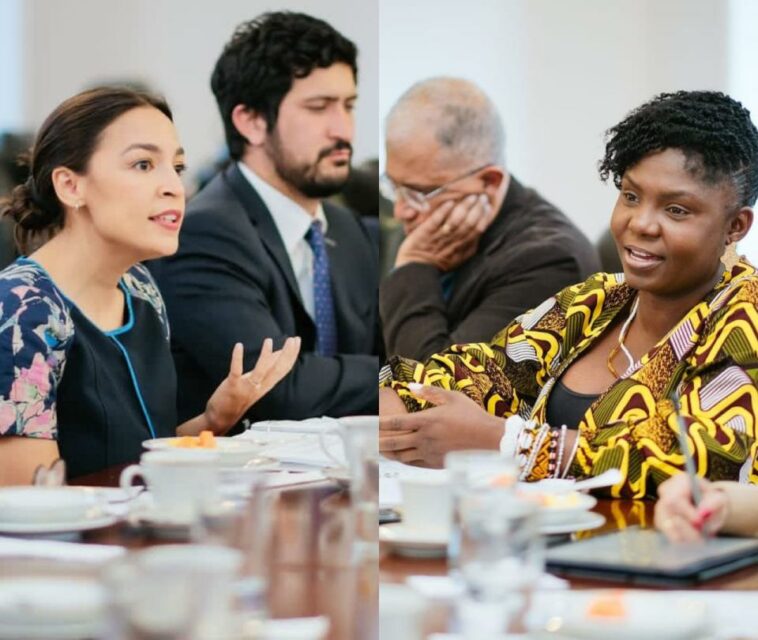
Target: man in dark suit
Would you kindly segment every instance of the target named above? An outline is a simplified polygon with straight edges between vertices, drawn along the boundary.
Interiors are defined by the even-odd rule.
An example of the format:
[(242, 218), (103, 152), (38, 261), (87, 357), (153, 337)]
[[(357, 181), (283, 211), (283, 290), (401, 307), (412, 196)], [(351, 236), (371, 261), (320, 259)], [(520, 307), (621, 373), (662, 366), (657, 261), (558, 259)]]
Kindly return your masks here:
[(377, 255), (364, 227), (353, 212), (322, 202), (322, 198), (338, 192), (349, 176), (354, 126), (353, 108), (356, 97), (356, 46), (326, 23), (301, 13), (269, 13), (238, 27), (217, 63), (210, 82), (222, 115), (232, 162), (189, 203), (177, 254), (152, 266), (168, 308), (179, 383), (179, 419), (194, 415), (227, 372), (229, 356), (235, 342), (244, 342), (247, 369), (255, 362), (265, 337), (272, 337), (276, 347), (288, 336), (302, 336), (301, 355), (291, 374), (251, 409), (248, 419), (297, 419), (325, 415), (373, 414), (377, 412), (378, 333), (377, 306)]
[(380, 310), (387, 354), (422, 360), (456, 343), (488, 341), (522, 311), (532, 308), (564, 287), (581, 281), (601, 268), (594, 248), (564, 214), (534, 191), (517, 181), (504, 167), (504, 135), (499, 116), (487, 95), (470, 82), (454, 78), (433, 78), (414, 85), (393, 106), (386, 123), (386, 173), (381, 182), (383, 195), (394, 202), (394, 216), (402, 223), (406, 235), (397, 252), (394, 267), (380, 286)]

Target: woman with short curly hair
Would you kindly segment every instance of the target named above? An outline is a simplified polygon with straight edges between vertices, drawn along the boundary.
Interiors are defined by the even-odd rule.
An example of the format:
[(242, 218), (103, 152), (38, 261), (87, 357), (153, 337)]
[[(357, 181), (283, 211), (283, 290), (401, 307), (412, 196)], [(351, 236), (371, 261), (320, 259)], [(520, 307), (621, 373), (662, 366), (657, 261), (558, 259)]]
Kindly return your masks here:
[(720, 260), (726, 248), (742, 239), (751, 227), (758, 188), (758, 134), (745, 107), (721, 92), (681, 92), (657, 95), (610, 130), (599, 173), (604, 180), (611, 177), (619, 192), (610, 225), (623, 266), (624, 274), (599, 274), (566, 289), (515, 320), (488, 343), (454, 345), (422, 364), (394, 357), (385, 370), (380, 400), (382, 453), (409, 463), (440, 466), (446, 451), (464, 448), (498, 448), (519, 461), (522, 477), (531, 480), (567, 475), (584, 478), (617, 467), (624, 479), (610, 490), (611, 496), (652, 497), (659, 483), (684, 469), (677, 437), (679, 423), (672, 396), (681, 396), (681, 412), (700, 476), (716, 479), (758, 478), (755, 417), (758, 413), (758, 274), (744, 258), (727, 270)]

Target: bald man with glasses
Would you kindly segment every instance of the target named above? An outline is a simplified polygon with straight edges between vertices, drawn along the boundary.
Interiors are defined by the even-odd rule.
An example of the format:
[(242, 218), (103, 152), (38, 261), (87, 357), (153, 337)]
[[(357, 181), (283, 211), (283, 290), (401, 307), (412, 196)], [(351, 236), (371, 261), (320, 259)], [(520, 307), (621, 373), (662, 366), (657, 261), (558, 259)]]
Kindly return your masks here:
[(394, 203), (394, 215), (406, 231), (392, 269), (380, 286), (380, 309), (387, 355), (399, 355), (421, 360), (455, 343), (488, 341), (520, 313), (536, 305), (566, 286), (579, 282), (601, 268), (594, 248), (570, 220), (535, 191), (519, 183), (504, 167), (504, 132), (498, 113), (487, 96), (472, 83), (458, 78), (433, 78), (414, 85), (395, 103), (386, 121), (386, 172), (379, 181), (382, 195)]

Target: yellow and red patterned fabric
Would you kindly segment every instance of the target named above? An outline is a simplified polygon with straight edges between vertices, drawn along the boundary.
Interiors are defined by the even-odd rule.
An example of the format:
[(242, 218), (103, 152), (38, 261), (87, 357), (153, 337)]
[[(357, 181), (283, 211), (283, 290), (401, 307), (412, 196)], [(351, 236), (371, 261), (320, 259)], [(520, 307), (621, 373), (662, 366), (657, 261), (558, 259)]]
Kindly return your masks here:
[[(744, 258), (724, 273), (716, 287), (699, 303), (647, 354), (624, 374), (592, 403), (578, 426), (577, 444), (568, 475), (585, 478), (615, 467), (621, 470), (625, 481), (611, 489), (614, 496), (635, 497), (655, 496), (657, 484), (683, 469), (684, 463), (677, 440), (678, 422), (670, 398), (675, 390), (681, 395), (681, 408), (699, 475), (714, 480), (726, 479), (758, 482), (758, 468), (755, 424), (758, 407), (758, 273)], [(458, 344), (431, 358), (424, 364), (394, 356), (382, 372), (381, 385), (395, 388), (409, 411), (419, 411), (426, 406), (407, 389), (408, 381), (462, 391), (492, 414), (506, 417), (517, 414), (535, 421), (535, 435), (545, 419), (546, 402), (553, 385), (569, 365), (592, 345), (620, 312), (626, 315), (637, 292), (624, 283), (622, 274), (597, 274), (578, 285), (571, 286), (519, 317), (487, 343)], [(534, 464), (528, 471), (528, 481), (547, 477), (547, 451), (533, 451)], [(545, 447), (551, 438), (533, 438)]]

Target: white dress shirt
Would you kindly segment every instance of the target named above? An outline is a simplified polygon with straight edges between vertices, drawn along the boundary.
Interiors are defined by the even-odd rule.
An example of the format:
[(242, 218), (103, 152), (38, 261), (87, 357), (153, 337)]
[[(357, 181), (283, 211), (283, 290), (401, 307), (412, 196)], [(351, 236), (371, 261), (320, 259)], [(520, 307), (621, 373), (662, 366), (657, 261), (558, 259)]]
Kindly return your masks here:
[[(315, 319), (313, 281), (313, 252), (305, 237), (314, 219), (304, 208), (283, 194), (256, 174), (242, 162), (237, 162), (241, 172), (257, 192), (270, 212), (286, 250), (299, 288), (304, 307), (311, 317)], [(316, 212), (315, 219), (320, 220), (324, 235), (327, 230), (327, 223), (321, 202), (319, 202)]]

